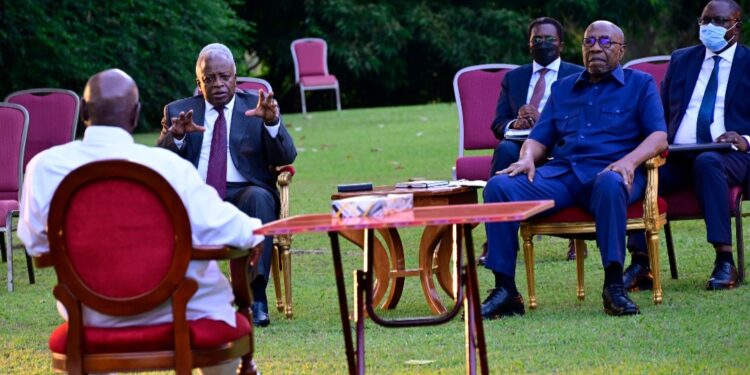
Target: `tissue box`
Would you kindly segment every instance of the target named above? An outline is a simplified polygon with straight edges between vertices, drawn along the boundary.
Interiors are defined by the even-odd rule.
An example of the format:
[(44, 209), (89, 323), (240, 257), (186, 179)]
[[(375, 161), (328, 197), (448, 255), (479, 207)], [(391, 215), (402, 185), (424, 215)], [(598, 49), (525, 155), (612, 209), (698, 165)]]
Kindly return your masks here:
[(413, 208), (413, 194), (389, 194), (387, 195), (367, 195), (359, 196), (332, 201), (332, 215), (341, 218), (370, 217), (381, 217)]

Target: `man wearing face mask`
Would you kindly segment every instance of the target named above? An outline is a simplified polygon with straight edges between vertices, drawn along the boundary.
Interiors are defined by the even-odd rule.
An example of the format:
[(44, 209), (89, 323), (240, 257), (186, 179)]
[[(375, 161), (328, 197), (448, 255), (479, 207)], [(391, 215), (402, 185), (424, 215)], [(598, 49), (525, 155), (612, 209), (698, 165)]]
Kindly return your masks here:
[[(495, 118), (491, 125), (494, 134), (500, 141), (494, 151), (489, 178), (518, 160), (522, 140), (505, 139), (505, 133), (510, 129), (530, 129), (537, 121), (549, 97), (553, 82), (569, 75), (583, 72), (582, 66), (562, 61), (560, 57), (561, 50), (564, 46), (562, 25), (555, 19), (548, 17), (540, 17), (532, 21), (528, 27), (528, 43), (530, 54), (533, 59), (532, 63), (521, 66), (507, 73), (503, 80), (497, 106)], [(571, 240), (567, 256), (567, 260), (575, 260), (575, 254)], [(478, 263), (483, 264), (486, 258), (486, 245)]]
[[(731, 0), (713, 0), (707, 4), (698, 20), (700, 45), (684, 48), (673, 52), (661, 93), (668, 127), (669, 144), (732, 143), (732, 149), (726, 152), (716, 151), (686, 154), (672, 153), (666, 164), (660, 169), (659, 186), (663, 193), (683, 188), (686, 181), (692, 182), (704, 216), (708, 241), (714, 249), (716, 254), (713, 271), (706, 285), (707, 290), (728, 289), (737, 286), (738, 273), (733, 259), (729, 202), (727, 198), (729, 187), (739, 185), (750, 192), (750, 108), (746, 100), (750, 83), (750, 49), (738, 43), (740, 37), (742, 10), (736, 2)], [(628, 242), (632, 263), (624, 273), (624, 285), (631, 290), (651, 289), (651, 276), (644, 235), (632, 235)]]

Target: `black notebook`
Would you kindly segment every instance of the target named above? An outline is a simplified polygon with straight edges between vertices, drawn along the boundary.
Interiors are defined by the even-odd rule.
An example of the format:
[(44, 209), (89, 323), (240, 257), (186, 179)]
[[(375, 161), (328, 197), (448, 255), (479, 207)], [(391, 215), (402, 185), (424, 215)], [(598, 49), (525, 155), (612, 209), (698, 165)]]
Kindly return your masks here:
[(731, 143), (705, 143), (703, 144), (689, 144), (669, 145), (668, 149), (670, 153), (689, 152), (718, 151), (729, 151), (733, 148)]

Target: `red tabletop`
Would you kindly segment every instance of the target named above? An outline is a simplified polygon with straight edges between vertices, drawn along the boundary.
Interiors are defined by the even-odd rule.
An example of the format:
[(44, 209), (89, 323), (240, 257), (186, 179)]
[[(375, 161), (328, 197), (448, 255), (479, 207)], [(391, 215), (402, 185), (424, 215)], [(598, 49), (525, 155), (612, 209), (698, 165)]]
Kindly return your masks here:
[(554, 200), (540, 200), (485, 204), (475, 204), (423, 207), (418, 207), (411, 210), (396, 214), (379, 218), (351, 218), (339, 219), (330, 214), (309, 214), (295, 216), (269, 223), (256, 230), (255, 234), (268, 235), (274, 235), (313, 232), (326, 232), (359, 229), (367, 229), (418, 226), (459, 224), (510, 221), (521, 221), (554, 206)]

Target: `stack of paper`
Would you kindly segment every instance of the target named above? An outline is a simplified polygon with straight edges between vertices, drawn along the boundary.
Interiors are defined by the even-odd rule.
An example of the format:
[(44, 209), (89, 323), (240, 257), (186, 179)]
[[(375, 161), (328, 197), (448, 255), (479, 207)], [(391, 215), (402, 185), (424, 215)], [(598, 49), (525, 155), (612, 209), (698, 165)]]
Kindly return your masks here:
[(530, 133), (531, 129), (508, 129), (505, 133), (505, 139), (514, 140), (523, 140), (527, 139), (527, 138)]
[(427, 188), (443, 186), (447, 186), (449, 183), (448, 181), (440, 180), (419, 180), (415, 181), (402, 182), (395, 184), (395, 188)]

